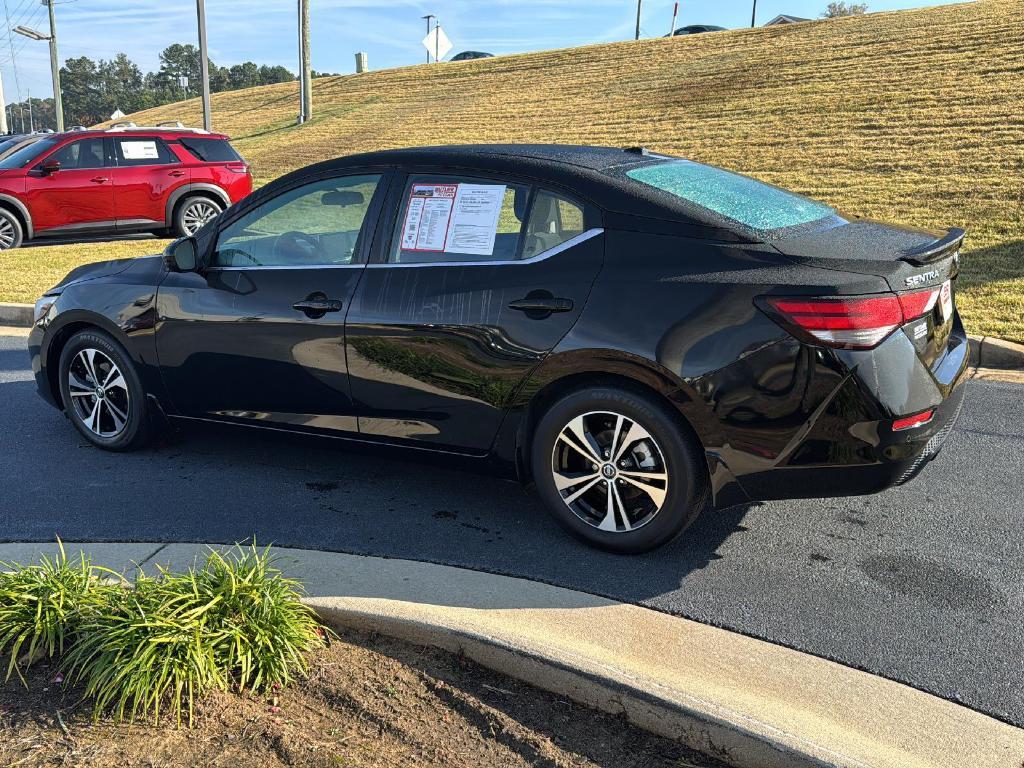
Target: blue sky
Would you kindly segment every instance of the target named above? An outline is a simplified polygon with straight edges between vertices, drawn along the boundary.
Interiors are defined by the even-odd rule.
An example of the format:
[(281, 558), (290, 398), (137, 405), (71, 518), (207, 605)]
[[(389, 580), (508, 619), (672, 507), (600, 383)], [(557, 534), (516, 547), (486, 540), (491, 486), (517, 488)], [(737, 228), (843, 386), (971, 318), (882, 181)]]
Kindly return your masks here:
[[(470, 49), (502, 54), (631, 39), (634, 31), (636, 0), (347, 0), (311, 0), (313, 66), (316, 70), (347, 73), (354, 71), (354, 52), (367, 51), (371, 70), (420, 63), (426, 55), (420, 42), (425, 32), (424, 14), (435, 13), (455, 46), (452, 52)], [(77, 56), (109, 58), (123, 51), (146, 71), (157, 68), (159, 51), (173, 42), (196, 42), (195, 0), (55, 0), (61, 59)], [(206, 0), (210, 56), (220, 66), (247, 60), (297, 69), (295, 0)], [(51, 92), (47, 44), (13, 36), (13, 63), (6, 18), (0, 16), (0, 68), (7, 101), (15, 101), (19, 91), (45, 97)], [(677, 26), (693, 23), (710, 23), (732, 28), (750, 25), (750, 0), (681, 0)], [(759, 24), (781, 13), (810, 17), (819, 16), (828, 0), (758, 0)], [(23, 24), (47, 32), (46, 9), (38, 0), (0, 0), (12, 26)], [(659, 36), (669, 32), (673, 0), (643, 0), (642, 35)], [(941, 0), (869, 0), (869, 10), (879, 11), (939, 4)]]

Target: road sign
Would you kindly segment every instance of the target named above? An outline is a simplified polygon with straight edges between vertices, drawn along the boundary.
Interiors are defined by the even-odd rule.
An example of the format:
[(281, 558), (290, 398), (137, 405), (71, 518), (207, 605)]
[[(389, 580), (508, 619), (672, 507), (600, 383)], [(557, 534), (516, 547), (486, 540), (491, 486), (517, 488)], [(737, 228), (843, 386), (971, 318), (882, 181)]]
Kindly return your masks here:
[(427, 51), (435, 56), (435, 60), (440, 60), (452, 49), (453, 45), (441, 27), (437, 25), (426, 35), (422, 42)]

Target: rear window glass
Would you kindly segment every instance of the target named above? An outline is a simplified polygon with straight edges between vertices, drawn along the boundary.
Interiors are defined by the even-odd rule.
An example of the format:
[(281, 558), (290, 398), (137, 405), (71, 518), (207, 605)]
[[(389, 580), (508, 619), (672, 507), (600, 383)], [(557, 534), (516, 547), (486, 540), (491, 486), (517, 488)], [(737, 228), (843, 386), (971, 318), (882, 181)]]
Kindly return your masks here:
[(824, 204), (732, 172), (684, 160), (673, 161), (633, 169), (626, 172), (627, 177), (663, 191), (751, 228), (759, 230), (772, 230), (804, 224), (834, 215), (835, 210)]
[(181, 138), (180, 142), (185, 148), (200, 160), (206, 162), (238, 162), (243, 159), (226, 140), (205, 138)]

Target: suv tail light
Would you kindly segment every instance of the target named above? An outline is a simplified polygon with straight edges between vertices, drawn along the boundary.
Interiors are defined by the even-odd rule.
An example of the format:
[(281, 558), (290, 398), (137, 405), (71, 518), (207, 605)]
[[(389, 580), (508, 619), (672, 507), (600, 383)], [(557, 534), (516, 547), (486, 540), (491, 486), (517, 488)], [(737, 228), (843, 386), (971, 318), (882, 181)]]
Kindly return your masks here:
[(236, 162), (228, 162), (225, 167), (230, 171), (241, 174), (247, 173), (249, 171), (249, 167), (246, 163)]
[(874, 347), (899, 327), (932, 311), (939, 297), (938, 287), (904, 294), (884, 294), (855, 297), (763, 297), (761, 302), (775, 320), (805, 340), (831, 347), (849, 349), (869, 349)]

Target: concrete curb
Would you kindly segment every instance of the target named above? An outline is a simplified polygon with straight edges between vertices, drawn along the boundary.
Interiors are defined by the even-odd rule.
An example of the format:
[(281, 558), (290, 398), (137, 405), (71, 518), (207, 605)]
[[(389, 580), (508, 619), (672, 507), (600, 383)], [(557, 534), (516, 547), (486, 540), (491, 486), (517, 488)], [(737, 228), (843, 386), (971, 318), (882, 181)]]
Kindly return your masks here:
[(34, 305), (29, 304), (9, 303), (0, 302), (0, 326), (23, 327), (32, 327), (33, 321)]
[[(640, 727), (675, 740), (741, 768), (926, 768), (974, 766), (1019, 768), (1024, 754), (1024, 731), (963, 707), (883, 678), (736, 633), (635, 606), (537, 582), (423, 562), (276, 548), (279, 567), (308, 586), (307, 603), (329, 624), (372, 631), (465, 655), (478, 663), (592, 707), (623, 715)], [(66, 544), (70, 557), (83, 547), (96, 561), (132, 576), (133, 570), (180, 569), (202, 558), (209, 548), (203, 544)], [(0, 561), (30, 561), (57, 548), (47, 544), (0, 544)]]

